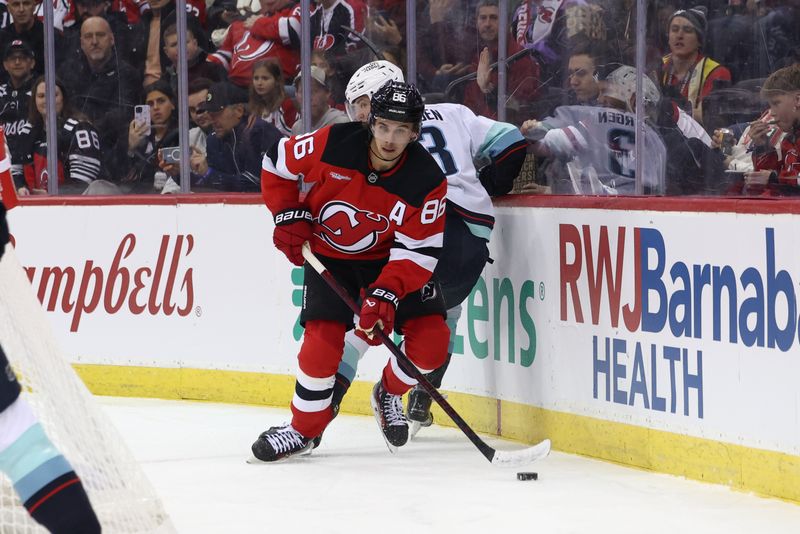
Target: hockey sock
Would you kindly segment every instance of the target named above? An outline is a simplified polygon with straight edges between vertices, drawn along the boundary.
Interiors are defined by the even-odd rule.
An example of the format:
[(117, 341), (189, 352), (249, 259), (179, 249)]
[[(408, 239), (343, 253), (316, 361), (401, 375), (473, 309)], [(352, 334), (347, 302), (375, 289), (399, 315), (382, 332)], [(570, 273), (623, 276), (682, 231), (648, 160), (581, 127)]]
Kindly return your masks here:
[(31, 516), (53, 534), (93, 534), (101, 532), (101, 528), (80, 480), (74, 471), (70, 471), (49, 482), (24, 503)]
[(456, 335), (456, 330), (457, 324), (462, 312), (462, 306), (459, 304), (447, 310), (446, 324), (450, 332), (450, 337), (448, 347), (448, 354), (451, 355), (454, 351)]
[(0, 444), (0, 470), (7, 474), (26, 508), (34, 519), (54, 533), (90, 533), (101, 532), (99, 524), (80, 481), (69, 463), (50, 441), (25, 400), (20, 397), (0, 415), (0, 425), (4, 430)]
[(337, 372), (333, 389), (331, 404), (334, 412), (334, 416), (338, 415), (338, 410), (344, 396), (349, 389), (351, 382), (343, 375)]

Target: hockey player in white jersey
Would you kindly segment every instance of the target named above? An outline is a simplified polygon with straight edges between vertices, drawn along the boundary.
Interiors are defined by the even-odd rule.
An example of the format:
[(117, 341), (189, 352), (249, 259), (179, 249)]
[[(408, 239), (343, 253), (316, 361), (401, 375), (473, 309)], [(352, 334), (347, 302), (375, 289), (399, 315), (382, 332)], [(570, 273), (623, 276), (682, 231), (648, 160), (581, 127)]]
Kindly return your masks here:
[[(490, 196), (506, 194), (510, 191), (525, 159), (527, 144), (517, 128), (510, 124), (498, 122), (475, 114), (464, 106), (456, 104), (426, 104), (419, 142), (432, 154), (448, 180), (446, 223), (443, 248), (435, 273), (439, 277), (447, 308), (447, 323), (451, 332), (447, 362), (426, 376), (433, 385), (439, 387), (452, 355), (455, 328), (461, 313), (461, 304), (471, 292), (489, 257), (487, 245), (494, 225), (494, 211)], [(352, 120), (366, 122), (370, 111), (370, 97), (388, 81), (403, 81), (402, 71), (388, 61), (375, 61), (361, 67), (351, 78), (346, 89), (347, 111)], [(358, 362), (369, 346), (350, 331), (346, 336), (343, 358), (336, 376), (332, 402), (335, 412), (355, 376)], [(415, 386), (409, 394), (407, 416), (412, 424), (412, 435), (419, 427), (433, 424), (430, 409), (432, 399), (421, 387)], [(478, 171), (473, 162), (477, 160), (488, 163)]]
[[(525, 121), (521, 130), (534, 144), (539, 155), (555, 157), (567, 161), (567, 167), (575, 193), (599, 195), (635, 195), (635, 141), (635, 68), (621, 65), (600, 82), (599, 106), (562, 106), (556, 109), (555, 115), (542, 121)], [(660, 136), (649, 124), (645, 124), (644, 153), (646, 160), (642, 182), (646, 193), (657, 194), (664, 192), (666, 160), (666, 148)], [(648, 111), (655, 110), (660, 98), (659, 90), (649, 78), (643, 80), (644, 101)]]

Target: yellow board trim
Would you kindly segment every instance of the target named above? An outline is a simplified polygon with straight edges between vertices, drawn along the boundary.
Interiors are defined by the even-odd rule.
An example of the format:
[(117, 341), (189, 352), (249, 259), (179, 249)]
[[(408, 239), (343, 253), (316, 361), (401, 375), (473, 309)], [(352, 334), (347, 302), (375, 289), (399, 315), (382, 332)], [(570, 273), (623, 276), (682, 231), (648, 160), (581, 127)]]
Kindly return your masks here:
[[(495, 399), (460, 393), (448, 393), (448, 400), (465, 418), (476, 431), (496, 435), (500, 425), (502, 437), (532, 444), (548, 436), (556, 450), (582, 455), (640, 468), (728, 486), (762, 495), (800, 502), (800, 457), (782, 453), (747, 447), (519, 404)], [(277, 406), (288, 406), (294, 391), (294, 376), (221, 370), (75, 364), (75, 368), (92, 393), (99, 395), (206, 401)], [(342, 412), (366, 415), (372, 414), (368, 401), (372, 383), (356, 382), (342, 404)], [(434, 405), (435, 422), (449, 426), (454, 424)]]

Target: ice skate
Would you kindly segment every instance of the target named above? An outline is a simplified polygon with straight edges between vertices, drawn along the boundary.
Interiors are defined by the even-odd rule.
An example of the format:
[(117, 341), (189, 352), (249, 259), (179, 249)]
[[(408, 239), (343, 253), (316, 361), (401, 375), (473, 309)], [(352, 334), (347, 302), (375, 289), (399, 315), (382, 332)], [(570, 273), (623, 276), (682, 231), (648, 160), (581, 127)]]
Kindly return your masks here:
[(307, 454), (311, 452), (313, 445), (313, 440), (303, 436), (292, 427), (288, 422), (283, 425), (272, 427), (261, 434), (251, 447), (252, 452), (256, 460), (264, 462), (272, 462), (284, 459), (299, 454)]
[(421, 428), (430, 426), (433, 422), (433, 416), (430, 411), (432, 399), (421, 387), (416, 386), (409, 392), (406, 416), (410, 424), (409, 439), (412, 441)]
[(390, 451), (394, 453), (398, 447), (402, 446), (408, 441), (408, 424), (403, 410), (402, 399), (401, 395), (393, 395), (385, 391), (380, 381), (374, 386), (371, 398), (371, 405), (376, 419), (381, 429), (385, 440)]

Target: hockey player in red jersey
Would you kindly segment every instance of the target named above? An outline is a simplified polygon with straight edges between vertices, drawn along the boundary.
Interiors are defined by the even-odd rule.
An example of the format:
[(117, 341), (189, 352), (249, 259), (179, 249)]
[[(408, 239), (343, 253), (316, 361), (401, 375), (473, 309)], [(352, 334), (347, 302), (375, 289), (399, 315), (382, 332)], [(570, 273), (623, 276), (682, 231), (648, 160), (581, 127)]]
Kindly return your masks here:
[[(275, 217), (274, 243), (294, 265), (303, 265), (301, 245), (309, 240), (313, 251), (352, 296), (363, 300), (356, 328), (358, 335), (372, 344), (380, 343), (371, 333), (377, 327), (389, 334), (395, 326), (405, 337), (405, 353), (423, 373), (439, 367), (446, 359), (449, 336), (441, 290), (432, 275), (443, 243), (446, 178), (434, 160), (417, 141), (424, 109), (421, 96), (414, 86), (396, 82), (383, 86), (372, 98), (370, 119), (366, 127), (360, 123), (336, 124), (311, 133), (281, 140), (265, 157), (262, 172), (262, 191), (266, 204)], [(332, 419), (331, 397), (347, 330), (353, 327), (353, 314), (312, 268), (306, 266), (301, 321), (305, 328), (293, 401), (291, 423), (264, 431), (252, 446), (253, 455), (264, 462), (311, 450), (312, 442)], [(393, 356), (373, 390), (372, 407), (390, 449), (404, 445), (409, 436), (401, 396), (417, 383)]]

